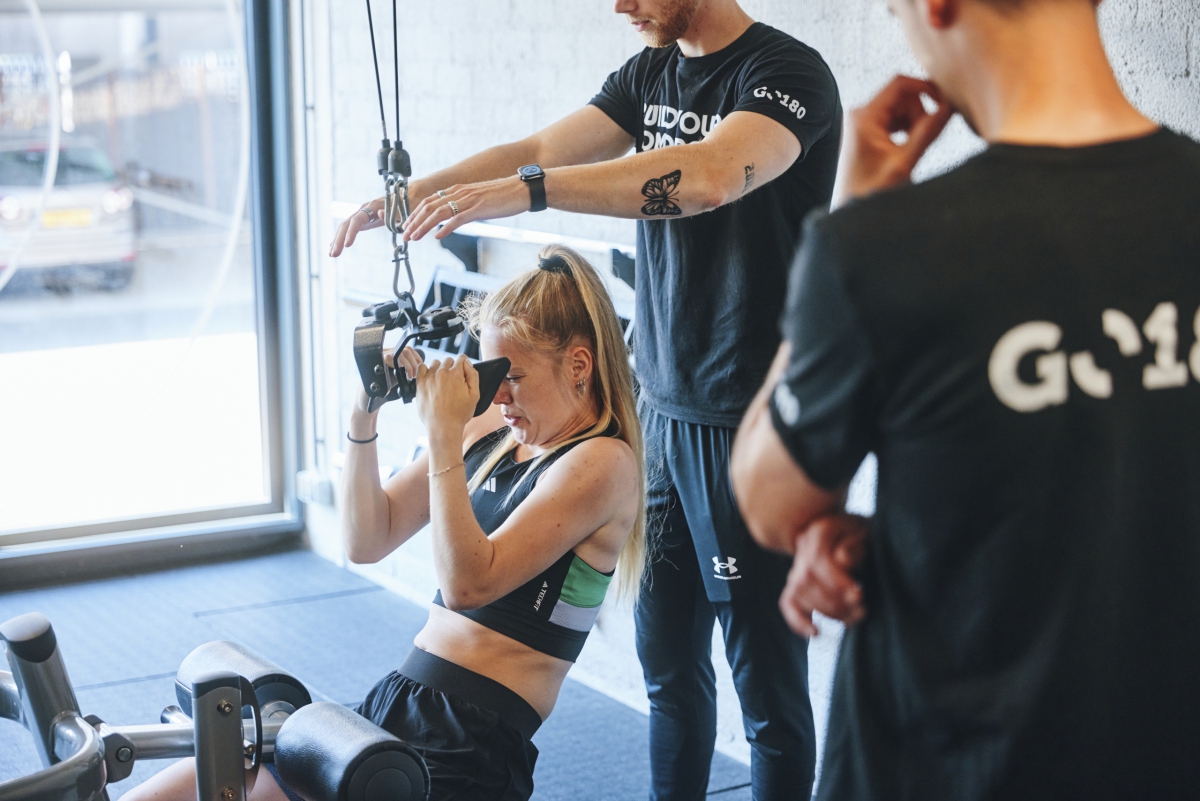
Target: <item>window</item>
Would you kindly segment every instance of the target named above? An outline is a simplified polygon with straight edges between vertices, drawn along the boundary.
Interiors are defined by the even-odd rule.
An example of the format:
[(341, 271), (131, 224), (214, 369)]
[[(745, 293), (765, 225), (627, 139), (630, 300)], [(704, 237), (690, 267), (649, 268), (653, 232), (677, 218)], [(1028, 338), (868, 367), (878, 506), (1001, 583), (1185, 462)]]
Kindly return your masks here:
[(231, 6), (184, 2), (158, 6), (116, 2), (89, 10), (0, 11), (0, 557), (86, 538), (175, 538), (225, 529), (295, 531), (301, 521), (287, 490), (297, 438), (284, 421), (292, 419), (291, 267), (278, 254), (288, 243), (290, 213), (276, 214), (275, 203), (287, 199), (288, 141), (272, 138), (287, 125), (284, 3), (247, 4), (248, 20)]

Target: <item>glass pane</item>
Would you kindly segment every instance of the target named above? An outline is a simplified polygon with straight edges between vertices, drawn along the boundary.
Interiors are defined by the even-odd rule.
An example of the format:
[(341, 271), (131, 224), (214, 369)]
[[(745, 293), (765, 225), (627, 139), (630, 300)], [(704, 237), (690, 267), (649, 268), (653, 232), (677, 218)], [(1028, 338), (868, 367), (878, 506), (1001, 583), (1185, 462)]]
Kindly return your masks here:
[(0, 474), (0, 544), (54, 536), (30, 531), (134, 518), (155, 522), (179, 521), (181, 512), (226, 516), (271, 501), (260, 373), (259, 321), (247, 197), (249, 130), (242, 19), (217, 5), (174, 4), (164, 11), (122, 10), (118, 1), (95, 12), (0, 13)]

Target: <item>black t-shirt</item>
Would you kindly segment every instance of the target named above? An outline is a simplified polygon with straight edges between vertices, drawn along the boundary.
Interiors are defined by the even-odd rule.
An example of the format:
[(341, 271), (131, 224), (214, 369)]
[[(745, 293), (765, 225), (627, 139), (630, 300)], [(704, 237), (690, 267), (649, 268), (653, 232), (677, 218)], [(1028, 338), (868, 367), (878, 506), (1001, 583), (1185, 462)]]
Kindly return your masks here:
[(639, 220), (637, 241), (635, 358), (642, 396), (664, 415), (687, 422), (735, 427), (766, 373), (780, 339), (776, 325), (786, 292), (787, 270), (794, 254), (803, 217), (814, 208), (828, 208), (836, 170), (842, 113), (834, 76), (818, 53), (788, 35), (757, 22), (732, 44), (706, 56), (684, 58), (677, 47), (644, 50), (611, 75), (592, 102), (635, 138), (637, 152), (701, 141), (721, 119), (736, 111), (753, 111), (787, 126), (802, 144), (802, 155), (782, 176), (736, 201), (708, 213), (687, 218)]
[(783, 334), (794, 345), (790, 367), (771, 398), (772, 419), (788, 450), (813, 480), (831, 489), (849, 480), (863, 455), (874, 450), (879, 458), (878, 502), (862, 576), (868, 617), (845, 636), (837, 672), (820, 796), (825, 799), (1194, 799), (1200, 792), (1200, 305), (1200, 145), (1165, 129), (1145, 138), (1076, 149), (1000, 145), (927, 183), (884, 192), (809, 222), (792, 277)]

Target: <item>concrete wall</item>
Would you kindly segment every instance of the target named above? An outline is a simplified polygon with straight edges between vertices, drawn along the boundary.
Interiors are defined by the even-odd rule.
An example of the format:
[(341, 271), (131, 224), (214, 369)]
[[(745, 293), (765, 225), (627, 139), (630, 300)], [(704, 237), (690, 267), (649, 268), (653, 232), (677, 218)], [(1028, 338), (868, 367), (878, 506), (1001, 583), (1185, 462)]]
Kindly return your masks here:
[[(596, 0), (442, 0), (436, 3), (400, 0), (402, 134), (418, 174), (437, 169), (493, 144), (521, 137), (588, 102), (609, 72), (641, 48), (640, 40), (607, 3)], [(342, 299), (345, 293), (386, 296), (391, 277), (386, 239), (377, 232), (336, 263), (323, 253), (336, 221), (329, 210), (331, 201), (358, 202), (380, 194), (373, 158), (381, 135), (364, 4), (325, 0), (295, 0), (295, 40), (305, 43), (296, 65), (304, 73), (298, 87), (298, 143), (308, 195), (303, 202), (310, 245), (305, 264), (312, 278), (310, 322), (314, 325), (309, 431), (315, 441), (309, 464), (328, 474), (336, 473), (336, 451), (344, 446), (345, 416), (355, 385), (348, 339), (358, 308)], [(1123, 84), (1134, 102), (1149, 116), (1200, 138), (1200, 7), (1197, 0), (1107, 0), (1102, 10), (1105, 39)], [(916, 74), (916, 67), (883, 0), (744, 0), (746, 11), (816, 47), (834, 69), (847, 107), (862, 103), (897, 71)], [(628, 610), (610, 609), (573, 674), (641, 709), (646, 705), (633, 650)], [(426, 538), (419, 538), (382, 564), (364, 569), (368, 575), (423, 603), (432, 595), (434, 583)], [(567, 235), (633, 243), (633, 223), (552, 212), (509, 219), (505, 224)], [(381, 415), (383, 462), (399, 464), (421, 431), (411, 409), (391, 403)], [(946, 169), (977, 150), (982, 144), (957, 121), (921, 164), (920, 176)], [(745, 760), (746, 755), (726, 669), (722, 667), (720, 748)], [(335, 560), (341, 559), (333, 508), (310, 506), (310, 536), (315, 550)], [(375, 11), (389, 124), (392, 131), (390, 8), (377, 1)], [(814, 644), (813, 702), (822, 707), (837, 631), (830, 625), (828, 636)], [(434, 245), (414, 249), (419, 281), (434, 266), (458, 263)], [(865, 474), (859, 492), (861, 509), (870, 509), (872, 477)], [(516, 253), (528, 263), (528, 248)]]

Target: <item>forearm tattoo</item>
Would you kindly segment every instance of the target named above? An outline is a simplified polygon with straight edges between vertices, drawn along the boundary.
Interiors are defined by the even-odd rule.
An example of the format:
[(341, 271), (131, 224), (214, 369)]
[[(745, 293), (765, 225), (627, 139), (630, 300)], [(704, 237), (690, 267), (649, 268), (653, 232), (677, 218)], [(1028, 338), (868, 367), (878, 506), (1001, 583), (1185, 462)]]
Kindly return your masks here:
[(681, 175), (681, 171), (677, 170), (669, 174), (646, 182), (642, 189), (642, 193), (647, 199), (641, 210), (646, 216), (677, 216), (682, 214), (681, 208), (674, 202), (677, 197), (677, 190)]
[(743, 194), (749, 191), (753, 186), (755, 182), (755, 165), (752, 163), (744, 168), (745, 172), (745, 184), (743, 190)]

